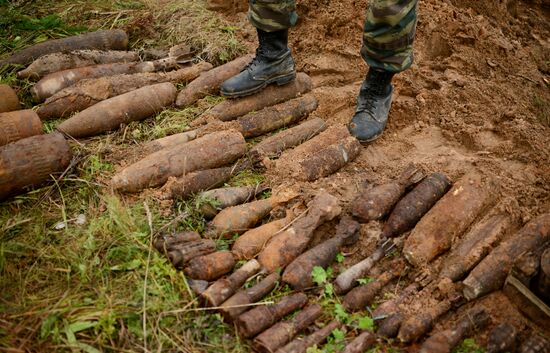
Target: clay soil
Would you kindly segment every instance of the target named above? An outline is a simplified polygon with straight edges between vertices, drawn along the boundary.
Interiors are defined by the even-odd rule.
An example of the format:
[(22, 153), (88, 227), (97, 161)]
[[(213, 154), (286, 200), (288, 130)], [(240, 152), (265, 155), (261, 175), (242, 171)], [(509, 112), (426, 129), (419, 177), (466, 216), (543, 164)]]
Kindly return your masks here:
[[(316, 190), (325, 189), (348, 204), (364, 185), (381, 183), (395, 177), (412, 161), (429, 172), (441, 171), (454, 180), (471, 170), (476, 169), (498, 181), (498, 203), (490, 213), (505, 211), (510, 214), (518, 227), (539, 214), (550, 211), (550, 8), (545, 1), (515, 1), (428, 0), (420, 2), (420, 14), (415, 49), (415, 63), (411, 69), (395, 77), (395, 93), (388, 129), (380, 139), (364, 147), (359, 157), (335, 175), (312, 183), (301, 183), (285, 178), (275, 170), (268, 171), (276, 189), (298, 188), (305, 194), (313, 194)], [(356, 96), (367, 69), (359, 54), (363, 15), (367, 3), (363, 0), (323, 1), (306, 0), (298, 1), (299, 23), (291, 32), (291, 44), (299, 70), (310, 74), (315, 84), (314, 93), (319, 100), (319, 107), (313, 115), (326, 119), (329, 125), (347, 123), (354, 113)], [(520, 315), (502, 293), (498, 292), (464, 306), (443, 318), (435, 329), (447, 328), (473, 304), (482, 304), (488, 308), (493, 319), (489, 329), (504, 321), (514, 324), (525, 335), (537, 328)], [(353, 248), (343, 265), (348, 266), (370, 254), (380, 232), (380, 223), (363, 225), (361, 242)], [(251, 51), (256, 47), (254, 29), (248, 24), (245, 13), (223, 14), (244, 29), (241, 33)], [(413, 311), (444, 296), (446, 289), (434, 284), (426, 289), (424, 299), (417, 298), (407, 306)], [(385, 296), (398, 292), (411, 280), (437, 273), (442, 259), (438, 259), (430, 268), (414, 271), (396, 288), (391, 288)], [(479, 344), (485, 345), (488, 329), (475, 336)]]

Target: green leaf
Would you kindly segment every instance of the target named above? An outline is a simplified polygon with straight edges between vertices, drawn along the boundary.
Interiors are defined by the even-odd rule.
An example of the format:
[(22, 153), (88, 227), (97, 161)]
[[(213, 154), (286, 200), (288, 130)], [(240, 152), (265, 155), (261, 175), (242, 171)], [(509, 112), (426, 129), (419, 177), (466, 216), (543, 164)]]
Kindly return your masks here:
[(344, 340), (345, 338), (345, 334), (342, 330), (338, 329), (336, 329), (332, 331), (332, 334), (336, 342), (339, 342)]
[(333, 296), (334, 292), (333, 285), (332, 283), (327, 283), (325, 286), (324, 292), (326, 296), (330, 297)]
[(366, 316), (364, 317), (359, 318), (358, 323), (358, 328), (362, 330), (374, 331), (374, 320), (371, 318), (367, 316)]
[(345, 257), (341, 252), (336, 255), (336, 260), (338, 263), (342, 263), (345, 259)]
[(336, 304), (335, 307), (334, 314), (336, 319), (344, 323), (345, 323), (348, 321), (349, 317), (349, 315), (345, 310), (342, 304)]
[(374, 279), (376, 278), (370, 277), (365, 277), (367, 278), (362, 278), (357, 280), (358, 284), (363, 285), (370, 283), (376, 280)]
[(79, 348), (83, 351), (87, 353), (102, 353), (99, 350), (87, 344), (79, 342), (78, 345)]
[(96, 326), (96, 322), (88, 321), (78, 321), (80, 322), (76, 322), (69, 325), (69, 329), (74, 333), (76, 333)]
[(135, 259), (128, 262), (118, 265), (117, 265), (110, 267), (111, 271), (131, 271), (137, 269), (141, 266), (142, 262), (138, 259)]
[(320, 286), (327, 282), (328, 277), (326, 272), (324, 268), (319, 266), (315, 266), (312, 271), (312, 276), (313, 282)]

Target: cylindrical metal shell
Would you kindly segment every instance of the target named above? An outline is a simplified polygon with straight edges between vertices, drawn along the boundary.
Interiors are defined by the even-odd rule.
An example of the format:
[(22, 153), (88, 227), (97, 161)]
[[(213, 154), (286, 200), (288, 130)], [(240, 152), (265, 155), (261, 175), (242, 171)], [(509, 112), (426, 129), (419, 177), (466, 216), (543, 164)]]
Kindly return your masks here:
[(56, 133), (30, 137), (2, 147), (0, 147), (0, 200), (4, 200), (8, 197), (24, 192), (26, 189), (40, 184), (49, 178), (51, 174), (56, 174), (64, 171), (71, 161), (72, 155), (69, 145), (62, 134)]
[(195, 258), (189, 262), (188, 266), (184, 271), (186, 275), (193, 279), (197, 279), (209, 281), (215, 280), (232, 270), (235, 265), (235, 261), (231, 252), (227, 251), (220, 251), (210, 254)]
[(0, 146), (2, 146), (19, 140), (28, 137), (42, 134), (43, 133), (41, 120), (33, 110), (20, 110), (22, 111), (17, 111), (5, 113), (0, 113)]
[(0, 113), (14, 111), (20, 109), (20, 105), (18, 97), (16, 93), (9, 85), (1, 84), (0, 87)]

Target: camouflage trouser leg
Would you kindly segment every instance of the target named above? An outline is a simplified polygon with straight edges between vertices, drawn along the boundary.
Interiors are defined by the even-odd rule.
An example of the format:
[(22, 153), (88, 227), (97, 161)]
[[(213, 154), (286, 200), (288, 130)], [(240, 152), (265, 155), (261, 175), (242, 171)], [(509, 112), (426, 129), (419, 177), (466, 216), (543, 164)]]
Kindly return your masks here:
[(393, 72), (400, 72), (410, 67), (413, 61), (413, 43), (416, 30), (418, 0), (370, 0), (369, 7), (367, 11), (363, 37), (363, 45), (361, 52), (364, 59), (370, 67), (382, 69)]
[(252, 24), (257, 28), (267, 32), (277, 31), (287, 29), (296, 24), (298, 17), (296, 13), (296, 6), (294, 0), (249, 0), (249, 8), (248, 17)]
[[(413, 59), (413, 44), (417, 18), (417, 8), (418, 0), (370, 0), (365, 23), (363, 39), (364, 44), (361, 50), (361, 54), (369, 66), (394, 72), (400, 72), (411, 66)], [(249, 19), (255, 27), (268, 32), (286, 29), (294, 25), (297, 20), (295, 0), (250, 0), (249, 7)]]

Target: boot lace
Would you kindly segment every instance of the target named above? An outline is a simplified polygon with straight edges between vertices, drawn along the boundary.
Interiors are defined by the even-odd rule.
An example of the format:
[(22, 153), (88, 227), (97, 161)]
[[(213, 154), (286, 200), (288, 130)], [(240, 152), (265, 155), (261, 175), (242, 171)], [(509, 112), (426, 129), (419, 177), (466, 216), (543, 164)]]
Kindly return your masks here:
[(261, 46), (256, 49), (256, 54), (252, 61), (246, 65), (243, 71), (248, 71), (253, 70), (255, 69), (257, 65), (259, 65), (265, 55), (263, 48)]
[(360, 96), (358, 100), (357, 108), (357, 112), (365, 112), (369, 115), (375, 118), (374, 109), (374, 102), (377, 97), (374, 93), (372, 89), (367, 86), (363, 85), (360, 90)]

